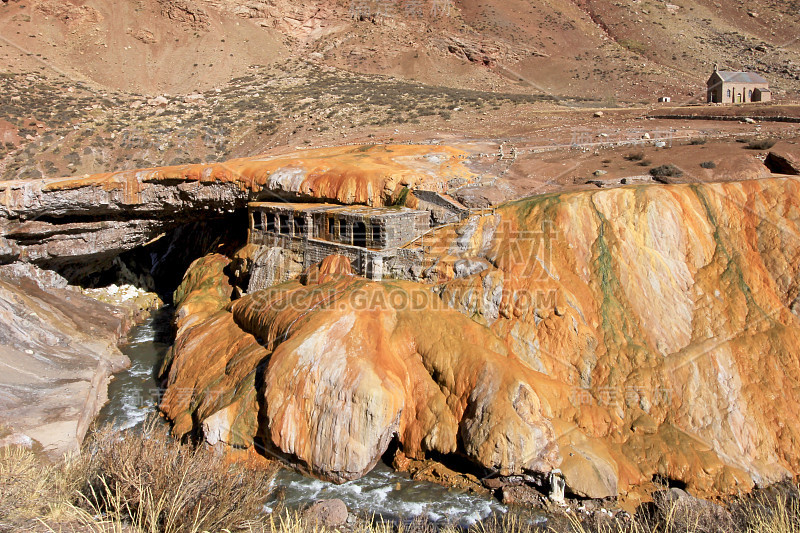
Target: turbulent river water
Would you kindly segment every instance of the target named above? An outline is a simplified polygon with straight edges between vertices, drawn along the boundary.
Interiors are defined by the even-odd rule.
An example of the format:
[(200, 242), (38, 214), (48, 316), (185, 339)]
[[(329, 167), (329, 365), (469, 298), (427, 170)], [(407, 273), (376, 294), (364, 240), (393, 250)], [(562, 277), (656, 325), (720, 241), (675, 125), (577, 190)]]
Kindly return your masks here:
[[(505, 507), (489, 497), (481, 497), (426, 482), (414, 481), (380, 463), (373, 471), (359, 480), (338, 485), (303, 476), (293, 470), (282, 469), (275, 478), (275, 498), (265, 503), (265, 510), (270, 511), (281, 502), (289, 508), (300, 507), (320, 499), (341, 498), (351, 511), (378, 516), (393, 520), (408, 520), (422, 515), (435, 522), (449, 522), (464, 526), (469, 525), (496, 512), (505, 512)], [(116, 375), (109, 387), (109, 402), (101, 411), (98, 421), (100, 425), (110, 423), (119, 428), (132, 428), (142, 423), (154, 409), (159, 393), (155, 377), (157, 367), (171, 343), (170, 308), (164, 308), (130, 331), (128, 342), (122, 349), (132, 361), (130, 369)]]

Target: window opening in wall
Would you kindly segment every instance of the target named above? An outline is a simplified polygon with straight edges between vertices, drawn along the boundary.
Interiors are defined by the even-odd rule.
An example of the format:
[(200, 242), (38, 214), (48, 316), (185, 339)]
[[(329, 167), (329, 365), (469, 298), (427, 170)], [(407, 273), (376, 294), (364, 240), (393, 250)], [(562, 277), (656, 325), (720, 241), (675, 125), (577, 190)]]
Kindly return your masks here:
[(294, 228), (296, 236), (305, 236), (306, 231), (305, 220), (302, 216), (295, 216), (294, 219)]
[(381, 246), (382, 240), (382, 229), (380, 225), (376, 224), (372, 224), (372, 240), (373, 244), (377, 246)]
[(362, 222), (358, 221), (353, 224), (353, 246), (366, 247), (366, 225)]
[(280, 233), (286, 235), (291, 235), (290, 219), (288, 215), (283, 214), (279, 215)]

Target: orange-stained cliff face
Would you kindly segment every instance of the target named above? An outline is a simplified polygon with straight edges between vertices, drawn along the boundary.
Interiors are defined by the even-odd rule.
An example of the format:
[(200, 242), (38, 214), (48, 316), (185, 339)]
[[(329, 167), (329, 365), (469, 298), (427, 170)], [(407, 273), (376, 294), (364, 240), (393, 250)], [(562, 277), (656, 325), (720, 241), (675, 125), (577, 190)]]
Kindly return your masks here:
[[(336, 480), (352, 479), (369, 470), (395, 434), (407, 456), (420, 457), (428, 452), (461, 453), (478, 465), (508, 473), (560, 469), (573, 493), (596, 498), (634, 492), (658, 475), (676, 481), (701, 494), (726, 494), (800, 473), (798, 401), (800, 376), (800, 322), (795, 314), (800, 263), (800, 178), (779, 178), (737, 183), (663, 186), (652, 185), (544, 196), (513, 202), (440, 233), (433, 272), (441, 279), (437, 286), (395, 281), (375, 283), (333, 272), (308, 277), (251, 294), (222, 308), (224, 297), (179, 334), (169, 378), (170, 390), (192, 390), (194, 396), (181, 404), (168, 394), (162, 407), (175, 421), (178, 434), (191, 430), (190, 419), (201, 421), (208, 440), (249, 444), (256, 435), (307, 466), (313, 473)], [(187, 275), (182, 292), (227, 294), (223, 270), (210, 266), (225, 258), (203, 259)]]
[[(344, 204), (391, 205), (401, 197), (410, 208), (418, 200), (405, 189), (446, 190), (448, 182), (471, 183), (480, 177), (467, 168), (466, 152), (452, 147), (423, 145), (366, 145), (328, 148), (300, 151), (278, 156), (259, 156), (216, 163), (153, 168), (66, 178), (0, 182), (0, 264), (18, 260), (60, 269), (66, 264), (84, 266), (147, 244), (179, 226), (193, 221), (231, 216), (252, 200), (261, 198), (312, 199)], [(242, 216), (239, 224), (244, 228), (248, 222)]]
[[(492, 265), (478, 275), (446, 282), (441, 286), (443, 299), (492, 329), (525, 364), (569, 386), (576, 415), (557, 424), (567, 483), (603, 470), (616, 476), (620, 492), (658, 475), (676, 480), (701, 493), (726, 493), (800, 472), (798, 401), (800, 369), (800, 323), (796, 314), (800, 249), (800, 179), (786, 178), (721, 184), (629, 187), (613, 190), (548, 196), (506, 204), (492, 216), (464, 227), (453, 253), (483, 257)], [(581, 454), (565, 454), (566, 446), (580, 447)]]
[[(319, 276), (308, 275), (306, 285), (295, 280), (242, 297), (220, 312), (214, 299), (196, 296), (209, 290), (204, 280), (217, 279), (224, 287), (221, 256), (210, 256), (195, 263), (180, 290), (181, 309), (201, 299), (208, 307), (194, 311), (203, 322), (179, 330), (162, 409), (175, 421), (174, 431), (181, 436), (191, 430), (191, 418), (201, 419), (206, 433), (229, 444), (250, 445), (257, 435), (287, 455), (296, 458), (312, 473), (338, 482), (360, 477), (373, 467), (396, 435), (406, 455), (422, 458), (426, 452), (453, 453), (461, 447), (468, 457), (483, 467), (509, 474), (527, 470), (548, 471), (559, 464), (554, 430), (545, 413), (552, 414), (549, 405), (565, 401), (567, 390), (522, 364), (491, 331), (443, 304), (429, 286), (406, 281), (375, 283), (336, 272), (339, 259), (324, 261)], [(241, 422), (254, 417), (253, 393), (262, 407), (262, 422), (258, 428)]]
[[(464, 165), (466, 152), (449, 146), (409, 145), (361, 145), (333, 147), (299, 151), (277, 156), (257, 156), (231, 160), (221, 163), (191, 164), (97, 174), (74, 178), (60, 178), (37, 181), (9, 181), (0, 183), (0, 202), (9, 213), (24, 210), (27, 216), (34, 214), (32, 210), (49, 196), (65, 191), (93, 190), (98, 197), (92, 199), (102, 207), (121, 209), (160, 203), (160, 188), (166, 185), (185, 184), (180, 188), (186, 197), (196, 193), (197, 185), (230, 184), (242, 192), (242, 200), (264, 192), (314, 198), (347, 204), (390, 205), (403, 187), (420, 187), (430, 190), (443, 190), (447, 181), (459, 178), (468, 182), (478, 177)], [(71, 209), (79, 209), (82, 204), (72, 197)], [(169, 205), (175, 209), (181, 204), (174, 202)]]

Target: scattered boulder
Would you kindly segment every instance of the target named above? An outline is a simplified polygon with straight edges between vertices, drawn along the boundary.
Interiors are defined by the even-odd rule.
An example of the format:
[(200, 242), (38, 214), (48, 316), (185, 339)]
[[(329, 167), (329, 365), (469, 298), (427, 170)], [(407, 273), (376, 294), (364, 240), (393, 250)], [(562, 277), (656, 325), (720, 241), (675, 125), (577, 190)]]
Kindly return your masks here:
[(157, 38), (155, 36), (151, 31), (144, 29), (139, 29), (134, 31), (129, 29), (128, 34), (145, 44), (154, 44), (157, 42)]
[(504, 505), (522, 505), (530, 507), (543, 507), (547, 505), (547, 500), (545, 496), (541, 494), (538, 490), (526, 484), (515, 484), (513, 485), (506, 485), (501, 488), (500, 493), (500, 499)]
[(324, 526), (330, 528), (337, 528), (343, 526), (347, 521), (349, 513), (346, 504), (340, 499), (330, 499), (326, 500), (320, 500), (311, 505), (304, 513), (306, 518), (310, 521)]
[(618, 475), (616, 463), (603, 443), (594, 441), (585, 437), (579, 432), (566, 432), (562, 440), (561, 448), (563, 459), (560, 469), (568, 492), (579, 497), (592, 498), (598, 499), (617, 496), (618, 490)]
[(717, 504), (691, 495), (681, 488), (674, 487), (668, 489), (660, 490), (653, 493), (653, 501), (640, 506), (640, 511), (650, 518), (662, 523), (671, 523), (676, 530), (681, 531), (699, 530), (708, 531), (732, 531), (736, 529), (733, 518), (728, 510)]
[(462, 259), (455, 262), (454, 267), (454, 272), (456, 277), (466, 277), (474, 275), (487, 270), (490, 266), (486, 261), (470, 259)]
[(184, 97), (184, 102), (187, 103), (204, 103), (205, 101), (205, 96), (199, 93), (195, 93)]
[(152, 99), (148, 100), (148, 105), (155, 107), (166, 107), (169, 102), (168, 100), (165, 96), (161, 95)]

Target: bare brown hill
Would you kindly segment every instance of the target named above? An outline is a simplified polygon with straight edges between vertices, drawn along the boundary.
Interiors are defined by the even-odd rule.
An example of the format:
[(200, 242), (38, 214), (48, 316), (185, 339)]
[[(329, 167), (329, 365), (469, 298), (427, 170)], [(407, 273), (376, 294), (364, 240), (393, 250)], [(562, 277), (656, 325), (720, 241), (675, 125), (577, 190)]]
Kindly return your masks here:
[(108, 2), (100, 0), (6, 0), (0, 4), (0, 68), (18, 72), (35, 68), (49, 74), (62, 73), (110, 89), (149, 93), (186, 93), (213, 88), (245, 72), (251, 64), (270, 65), (291, 56), (361, 73), (389, 75), (431, 84), (487, 90), (555, 93), (618, 100), (650, 99), (657, 93), (684, 100), (703, 95), (703, 80), (715, 62), (729, 69), (751, 68), (767, 74), (779, 95), (798, 90), (800, 12), (796, 2), (755, 1), (735, 2), (724, 9), (715, 0), (683, 0), (663, 3), (646, 0), (553, 2), (449, 0), (317, 0), (299, 3), (280, 0), (139, 0), (132, 2)]

